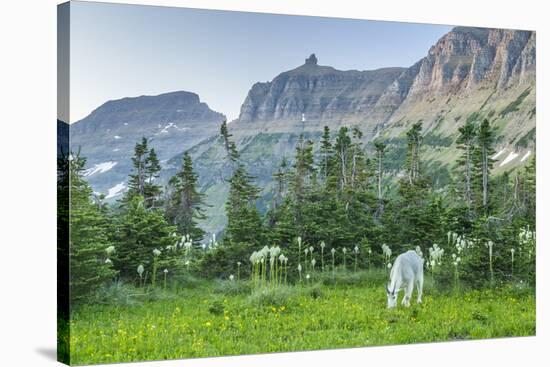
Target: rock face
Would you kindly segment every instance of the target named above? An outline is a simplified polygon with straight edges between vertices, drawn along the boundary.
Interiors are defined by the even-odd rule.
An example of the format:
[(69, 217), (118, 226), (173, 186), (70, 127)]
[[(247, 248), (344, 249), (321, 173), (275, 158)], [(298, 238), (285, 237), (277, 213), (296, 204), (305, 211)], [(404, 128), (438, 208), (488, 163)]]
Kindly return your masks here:
[(254, 84), (248, 94), (241, 108), (238, 123), (252, 123), (257, 124), (263, 122), (277, 122), (290, 124), (302, 121), (302, 114), (306, 121), (319, 125), (324, 123), (337, 124), (343, 121), (347, 117), (356, 118), (360, 115), (368, 114), (386, 89), (405, 69), (401, 68), (388, 68), (371, 71), (340, 71), (328, 66), (318, 66), (316, 57), (313, 53), (302, 66), (280, 74), (270, 82)]
[(87, 158), (87, 165), (90, 169), (88, 179), (95, 191), (108, 194), (110, 190), (126, 180), (131, 168), (131, 158), (135, 144), (143, 137), (148, 138), (155, 149), (161, 162), (198, 143), (205, 138), (216, 133), (225, 116), (210, 109), (206, 103), (201, 102), (197, 94), (183, 91), (151, 96), (143, 96), (110, 101), (100, 106), (88, 116), (70, 126), (70, 144), (73, 151), (81, 150), (81, 154)]
[[(453, 144), (459, 127), (468, 119), (477, 121), (487, 117), (498, 130), (498, 151), (505, 152), (499, 156), (495, 165), (497, 170), (510, 169), (528, 161), (518, 158), (512, 161), (505, 161), (510, 152), (517, 151), (511, 157), (527, 157), (533, 144), (535, 121), (535, 32), (458, 27), (445, 35), (427, 51), (427, 55), (409, 68), (388, 68), (370, 71), (343, 71), (320, 65), (314, 53), (308, 57), (303, 65), (280, 74), (271, 81), (253, 84), (242, 106), (239, 118), (228, 125), (241, 153), (242, 160), (262, 191), (258, 206), (263, 209), (269, 202), (273, 188), (273, 175), (282, 159), (292, 160), (300, 134), (318, 143), (324, 125), (328, 125), (333, 133), (341, 126), (357, 126), (362, 130), (366, 144), (376, 136), (388, 142), (388, 156), (399, 157), (398, 150), (392, 155), (392, 141), (403, 143), (404, 132), (414, 123), (421, 121), (427, 137), (422, 159), (436, 167), (450, 167), (456, 159), (456, 151)], [(208, 232), (216, 232), (225, 224), (224, 203), (227, 192), (226, 180), (231, 173), (224, 161), (225, 153), (216, 138), (210, 138), (190, 149), (210, 206), (208, 213), (209, 220), (203, 225)], [(390, 168), (397, 173), (402, 162), (397, 157)], [(175, 165), (182, 159), (179, 155), (170, 160)]]
[(375, 133), (377, 124), (390, 122), (399, 109), (429, 98), (463, 96), (476, 89), (487, 88), (498, 91), (533, 82), (535, 67), (535, 32), (526, 31), (460, 27), (456, 27), (432, 46), (425, 57), (409, 68), (389, 68), (370, 71), (340, 71), (328, 66), (319, 66), (315, 54), (307, 58), (304, 65), (279, 75), (270, 82), (254, 84), (242, 106), (237, 125), (250, 123), (270, 129), (282, 128), (287, 130), (297, 126), (303, 114), (307, 121), (307, 126), (316, 129), (325, 124), (335, 126), (344, 122), (364, 125)]
[[(409, 70), (408, 77), (396, 80), (402, 90), (408, 90), (407, 96), (412, 97), (428, 94), (436, 94), (455, 93), (463, 89), (471, 89), (476, 87), (481, 83), (496, 83), (497, 88), (503, 88), (514, 82), (514, 76), (522, 79), (535, 63), (534, 44), (535, 35), (533, 32), (495, 29), (456, 27), (437, 42), (429, 51), (427, 56), (421, 60)], [(410, 78), (411, 73), (415, 78)]]

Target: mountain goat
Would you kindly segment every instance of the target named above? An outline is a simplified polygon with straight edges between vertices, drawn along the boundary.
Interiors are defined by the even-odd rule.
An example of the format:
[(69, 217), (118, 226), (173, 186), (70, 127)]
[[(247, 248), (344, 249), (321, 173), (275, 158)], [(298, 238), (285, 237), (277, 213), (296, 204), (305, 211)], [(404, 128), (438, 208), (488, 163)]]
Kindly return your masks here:
[(410, 307), (410, 301), (413, 291), (415, 283), (416, 283), (418, 295), (417, 298), (417, 302), (421, 303), (423, 284), (423, 266), (424, 260), (414, 251), (410, 250), (398, 256), (395, 261), (391, 269), (390, 276), (390, 281), (386, 288), (387, 296), (387, 308), (394, 308), (397, 304), (398, 293), (402, 289), (406, 290), (402, 303), (405, 307)]

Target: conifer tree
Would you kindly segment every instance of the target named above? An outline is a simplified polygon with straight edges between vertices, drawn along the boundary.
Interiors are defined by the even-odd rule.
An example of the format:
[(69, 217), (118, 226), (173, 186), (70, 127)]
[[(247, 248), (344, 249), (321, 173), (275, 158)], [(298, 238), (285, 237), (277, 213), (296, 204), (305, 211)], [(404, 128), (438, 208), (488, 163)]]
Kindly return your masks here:
[(134, 155), (132, 158), (133, 170), (129, 177), (128, 186), (128, 190), (123, 199), (123, 203), (128, 203), (133, 197), (138, 195), (143, 197), (147, 208), (157, 207), (159, 203), (159, 199), (161, 192), (161, 188), (153, 182), (158, 178), (161, 169), (160, 164), (155, 151), (153, 148), (149, 149), (147, 140), (144, 136), (140, 142), (136, 143), (134, 150)]
[(464, 183), (463, 195), (468, 211), (468, 215), (471, 216), (471, 211), (473, 198), (472, 189), (472, 181), (474, 165), (473, 164), (473, 157), (476, 139), (476, 127), (474, 123), (468, 120), (465, 125), (459, 128), (459, 132), (460, 134), (457, 140), (457, 147), (463, 151), (462, 157), (457, 161), (464, 175), (463, 181)]
[(337, 172), (340, 191), (343, 191), (347, 185), (348, 179), (348, 172), (349, 150), (351, 144), (351, 140), (348, 134), (349, 129), (345, 126), (340, 128), (336, 140), (334, 148), (335, 152), (335, 168)]
[(482, 123), (480, 124), (477, 136), (476, 158), (477, 174), (479, 178), (479, 183), (482, 201), (481, 202), (483, 210), (488, 214), (489, 206), (489, 185), (490, 171), (493, 166), (493, 160), (491, 157), (494, 153), (495, 131), (490, 125), (488, 120), (484, 119)]
[(421, 135), (422, 127), (422, 123), (418, 122), (413, 125), (411, 129), (407, 133), (407, 142), (408, 148), (407, 152), (406, 165), (408, 180), (411, 185), (419, 178), (420, 174), (420, 153), (422, 137)]
[(115, 228), (112, 238), (117, 245), (116, 252), (116, 256), (114, 260), (115, 268), (120, 271), (121, 276), (127, 279), (136, 279), (137, 275), (136, 270), (139, 265), (143, 265), (150, 275), (152, 270), (153, 256), (153, 250), (157, 249), (164, 253), (169, 251), (165, 247), (175, 245), (179, 237), (172, 236), (176, 229), (175, 227), (168, 224), (165, 219), (163, 213), (160, 209), (148, 209), (145, 204), (143, 197), (139, 195), (134, 195), (124, 208), (124, 211), (117, 216), (114, 224)]
[(261, 243), (262, 231), (263, 233), (260, 215), (256, 207), (256, 201), (260, 191), (253, 183), (253, 177), (249, 175), (243, 165), (239, 164), (233, 174), (229, 181), (229, 192), (228, 199), (226, 203), (226, 210), (228, 222), (226, 229), (226, 236), (228, 240), (234, 243), (247, 243), (257, 245)]
[(70, 291), (71, 303), (77, 303), (87, 300), (102, 285), (112, 279), (115, 274), (106, 250), (114, 244), (109, 241), (107, 230), (108, 221), (99, 208), (91, 199), (92, 189), (82, 177), (86, 160), (78, 155), (71, 155), (69, 164), (70, 182), (70, 210), (69, 214), (70, 226), (69, 252), (70, 260)]
[(328, 126), (324, 126), (323, 133), (321, 141), (321, 146), (320, 151), (321, 155), (320, 173), (322, 180), (326, 181), (329, 171), (330, 167), (330, 163), (332, 159), (333, 151), (330, 134), (330, 130)]
[(204, 195), (198, 191), (198, 177), (193, 168), (193, 162), (188, 152), (184, 152), (181, 170), (169, 180), (169, 185), (170, 191), (167, 208), (167, 217), (170, 223), (176, 226), (179, 233), (183, 235), (189, 234), (195, 243), (201, 241), (204, 235), (204, 231), (198, 226), (197, 221), (206, 219), (203, 206), (205, 205), (204, 200)]
[(376, 140), (374, 144), (376, 155), (376, 169), (377, 191), (377, 198), (379, 207), (377, 212), (382, 213), (383, 209), (382, 184), (384, 168), (384, 157), (386, 146), (382, 141)]

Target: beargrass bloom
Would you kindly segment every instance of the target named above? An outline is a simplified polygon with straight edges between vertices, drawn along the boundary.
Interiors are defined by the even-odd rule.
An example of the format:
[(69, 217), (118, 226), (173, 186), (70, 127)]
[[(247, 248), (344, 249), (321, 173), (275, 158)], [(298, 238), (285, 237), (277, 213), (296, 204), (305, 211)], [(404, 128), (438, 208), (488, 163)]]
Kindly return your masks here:
[(112, 262), (108, 257), (105, 261), (105, 264), (112, 264)]
[(112, 246), (107, 247), (105, 251), (106, 251), (107, 255), (110, 255), (115, 252), (115, 246), (110, 245)]
[(153, 251), (153, 255), (156, 257), (158, 257), (161, 253), (161, 251), (155, 248)]

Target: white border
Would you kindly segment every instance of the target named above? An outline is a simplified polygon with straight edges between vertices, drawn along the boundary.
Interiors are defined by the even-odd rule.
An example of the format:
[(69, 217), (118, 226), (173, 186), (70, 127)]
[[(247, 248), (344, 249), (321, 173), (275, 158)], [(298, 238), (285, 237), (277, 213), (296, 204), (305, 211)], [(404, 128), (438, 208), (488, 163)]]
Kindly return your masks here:
[[(1, 179), (0, 282), (0, 327), (1, 343), (0, 364), (6, 366), (40, 366), (58, 365), (53, 359), (55, 345), (55, 152), (56, 86), (56, 0), (51, 0), (1, 1), (0, 22), (1, 47), (0, 62), (1, 81), (0, 159)], [(547, 287), (549, 255), (545, 245), (548, 231), (542, 223), (548, 223), (542, 207), (548, 203), (547, 176), (543, 165), (549, 161), (546, 143), (550, 135), (543, 121), (546, 111), (544, 102), (550, 82), (542, 66), (548, 58), (548, 12), (543, 1), (465, 0), (448, 1), (426, 0), (363, 1), (353, 0), (323, 1), (317, 0), (136, 0), (113, 2), (296, 14), (431, 23), (529, 29), (537, 30), (537, 78), (538, 248), (537, 337), (335, 350), (143, 363), (137, 363), (132, 366), (304, 366), (309, 365), (332, 366), (344, 363), (375, 366), (404, 364), (428, 366), (498, 365), (502, 366), (545, 365), (545, 346), (550, 345), (547, 313), (549, 292)]]

